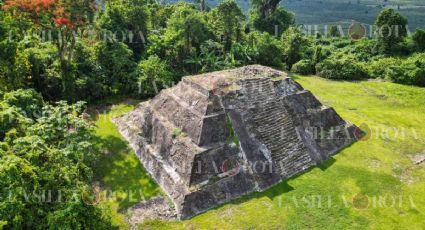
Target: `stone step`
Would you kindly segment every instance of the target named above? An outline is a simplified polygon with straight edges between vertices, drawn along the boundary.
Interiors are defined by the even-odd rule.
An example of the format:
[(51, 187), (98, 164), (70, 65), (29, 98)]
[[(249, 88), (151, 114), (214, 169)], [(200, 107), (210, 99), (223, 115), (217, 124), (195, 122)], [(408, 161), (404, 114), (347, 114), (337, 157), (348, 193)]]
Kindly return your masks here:
[(292, 123), (291, 121), (285, 120), (285, 116), (275, 114), (277, 115), (272, 114), (270, 117), (270, 115), (261, 117), (262, 116), (256, 116), (251, 119), (255, 122), (259, 122), (266, 123), (263, 125), (267, 125), (269, 123), (273, 125), (286, 126), (291, 125)]
[(186, 184), (190, 179), (191, 165), (187, 163), (192, 161), (193, 156), (206, 150), (197, 146), (186, 134), (182, 133), (177, 136), (173, 136), (173, 130), (179, 129), (172, 122), (168, 121), (166, 117), (156, 111), (151, 106), (152, 114), (152, 126), (150, 146), (158, 156), (155, 157), (170, 165), (170, 172), (174, 171)]
[(248, 103), (252, 106), (247, 115), (252, 123), (258, 127), (262, 127), (255, 130), (254, 133), (257, 139), (265, 145), (271, 153), (272, 161), (288, 160), (289, 165), (284, 165), (284, 169), (280, 166), (275, 167), (284, 175), (291, 174), (302, 171), (301, 167), (310, 163), (311, 159), (308, 152), (299, 138), (294, 126), (292, 119), (286, 110), (281, 99), (277, 98), (273, 85), (270, 79), (251, 79), (253, 80), (248, 80), (242, 84), (242, 87), (248, 95)]

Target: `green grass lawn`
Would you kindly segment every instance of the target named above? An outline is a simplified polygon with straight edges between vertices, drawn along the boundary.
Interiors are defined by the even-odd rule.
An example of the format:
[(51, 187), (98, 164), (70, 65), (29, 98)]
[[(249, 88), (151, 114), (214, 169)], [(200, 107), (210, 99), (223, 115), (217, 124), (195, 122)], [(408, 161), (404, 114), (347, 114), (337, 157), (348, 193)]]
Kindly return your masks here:
[[(332, 106), (345, 119), (360, 126), (365, 130), (369, 130), (369, 137), (348, 147), (324, 164), (261, 193), (255, 193), (219, 207), (185, 221), (152, 221), (139, 225), (141, 229), (323, 229), (425, 229), (425, 165), (415, 165), (410, 158), (417, 154), (425, 154), (425, 89), (400, 85), (386, 82), (342, 82), (330, 81), (315, 77), (294, 77), (299, 83), (312, 92), (325, 104)], [(159, 190), (147, 176), (112, 124), (107, 120), (97, 122), (99, 136), (111, 140), (110, 155), (99, 167), (102, 177), (102, 183), (114, 189), (120, 189), (129, 187), (140, 188), (149, 187), (144, 192), (149, 195), (157, 194)], [(127, 105), (112, 106), (112, 113), (120, 114), (132, 108)], [(129, 206), (115, 201), (114, 205), (125, 207)]]

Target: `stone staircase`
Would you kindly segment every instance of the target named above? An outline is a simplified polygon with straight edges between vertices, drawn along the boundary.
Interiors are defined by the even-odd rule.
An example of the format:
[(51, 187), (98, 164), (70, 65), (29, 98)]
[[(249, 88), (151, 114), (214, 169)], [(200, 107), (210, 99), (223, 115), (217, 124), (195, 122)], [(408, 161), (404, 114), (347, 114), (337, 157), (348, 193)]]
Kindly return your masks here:
[(241, 84), (244, 95), (246, 95), (246, 100), (248, 107), (248, 114), (249, 120), (255, 128), (251, 131), (261, 143), (265, 145), (270, 152), (273, 160), (275, 169), (278, 173), (285, 177), (289, 177), (298, 173), (308, 167), (314, 164), (309, 155), (308, 151), (299, 138), (290, 115), (283, 105), (281, 99), (277, 97), (274, 89), (273, 82), (267, 78), (262, 78), (258, 79), (247, 79)]

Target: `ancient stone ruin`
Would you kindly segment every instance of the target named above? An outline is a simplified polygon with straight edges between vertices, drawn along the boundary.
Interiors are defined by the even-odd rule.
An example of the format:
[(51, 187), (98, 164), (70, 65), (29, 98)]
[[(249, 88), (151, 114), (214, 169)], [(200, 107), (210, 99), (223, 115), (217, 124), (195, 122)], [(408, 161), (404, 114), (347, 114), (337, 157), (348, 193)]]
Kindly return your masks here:
[(220, 204), (256, 191), (262, 191), (276, 184), (326, 160), (342, 148), (354, 142), (361, 133), (357, 127), (341, 118), (333, 109), (320, 103), (311, 92), (305, 90), (283, 72), (257, 65), (253, 65), (235, 69), (185, 77), (177, 86), (164, 90), (152, 100), (141, 103), (134, 111), (114, 120), (122, 134), (132, 146), (143, 165), (173, 202), (178, 218), (188, 218), (212, 208)]

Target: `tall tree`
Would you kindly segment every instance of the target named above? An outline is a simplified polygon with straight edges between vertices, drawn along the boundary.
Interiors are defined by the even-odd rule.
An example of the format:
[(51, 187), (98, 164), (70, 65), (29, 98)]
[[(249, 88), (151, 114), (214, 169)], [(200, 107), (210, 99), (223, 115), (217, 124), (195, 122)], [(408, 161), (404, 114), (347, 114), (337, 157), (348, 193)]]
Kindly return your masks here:
[(107, 2), (105, 12), (102, 12), (99, 18), (98, 23), (101, 27), (117, 35), (117, 39), (127, 44), (132, 50), (136, 58), (139, 59), (144, 51), (148, 29), (149, 15), (149, 10), (144, 1), (137, 0), (131, 1), (121, 1), (113, 0)]
[(393, 52), (394, 48), (398, 43), (402, 42), (407, 35), (407, 28), (406, 30), (407, 23), (407, 19), (392, 9), (384, 9), (378, 16), (375, 22), (377, 29), (378, 40), (381, 51), (385, 53), (389, 53)]
[(417, 51), (421, 52), (425, 51), (425, 30), (421, 29), (417, 29), (415, 33), (413, 34), (412, 38), (415, 44)]
[(294, 18), (293, 14), (287, 11), (281, 6), (279, 4), (281, 0), (251, 0), (252, 7), (250, 15), (250, 24), (256, 29), (260, 31), (267, 32), (278, 37), (286, 30), (289, 26), (294, 24)]
[(223, 0), (211, 11), (209, 15), (211, 19), (209, 21), (213, 30), (217, 37), (221, 37), (225, 44), (225, 50), (227, 51), (231, 49), (233, 42), (240, 42), (241, 36), (242, 24), (245, 18), (244, 14), (238, 5), (235, 0)]
[(57, 48), (57, 52), (60, 60), (62, 79), (62, 86), (63, 94), (68, 96), (69, 100), (74, 98), (74, 84), (75, 80), (73, 75), (71, 62), (73, 57), (74, 49), (76, 42), (76, 33), (87, 26), (94, 17), (94, 13), (97, 7), (95, 1), (91, 0), (81, 0), (77, 1), (73, 0), (6, 0), (2, 8), (14, 16), (26, 18), (32, 22), (35, 28), (44, 31), (52, 31), (53, 41)]
[(35, 26), (44, 30), (51, 30), (56, 29), (61, 33), (56, 37), (55, 42), (57, 46), (59, 55), (61, 60), (72, 59), (73, 50), (76, 40), (75, 32), (85, 27), (94, 16), (94, 11), (96, 8), (96, 3), (92, 0), (82, 0), (78, 1), (72, 0), (6, 0), (3, 9), (17, 15), (25, 17), (31, 20)]
[(286, 31), (282, 34), (282, 36), (283, 48), (286, 61), (287, 64), (289, 69), (291, 69), (293, 64), (297, 62), (302, 59), (303, 53), (303, 49), (308, 45), (308, 41), (307, 39), (302, 33), (298, 27), (291, 27)]
[[(164, 58), (173, 66), (184, 66), (184, 62), (190, 55), (199, 55), (200, 51), (200, 47), (202, 43), (214, 37), (205, 19), (204, 14), (195, 8), (192, 4), (184, 3), (179, 3), (175, 8), (174, 12), (169, 19), (163, 35), (159, 38), (160, 40), (161, 51), (157, 52), (160, 57)], [(189, 68), (189, 72), (193, 72), (193, 69)], [(163, 57), (161, 55), (163, 53)]]

